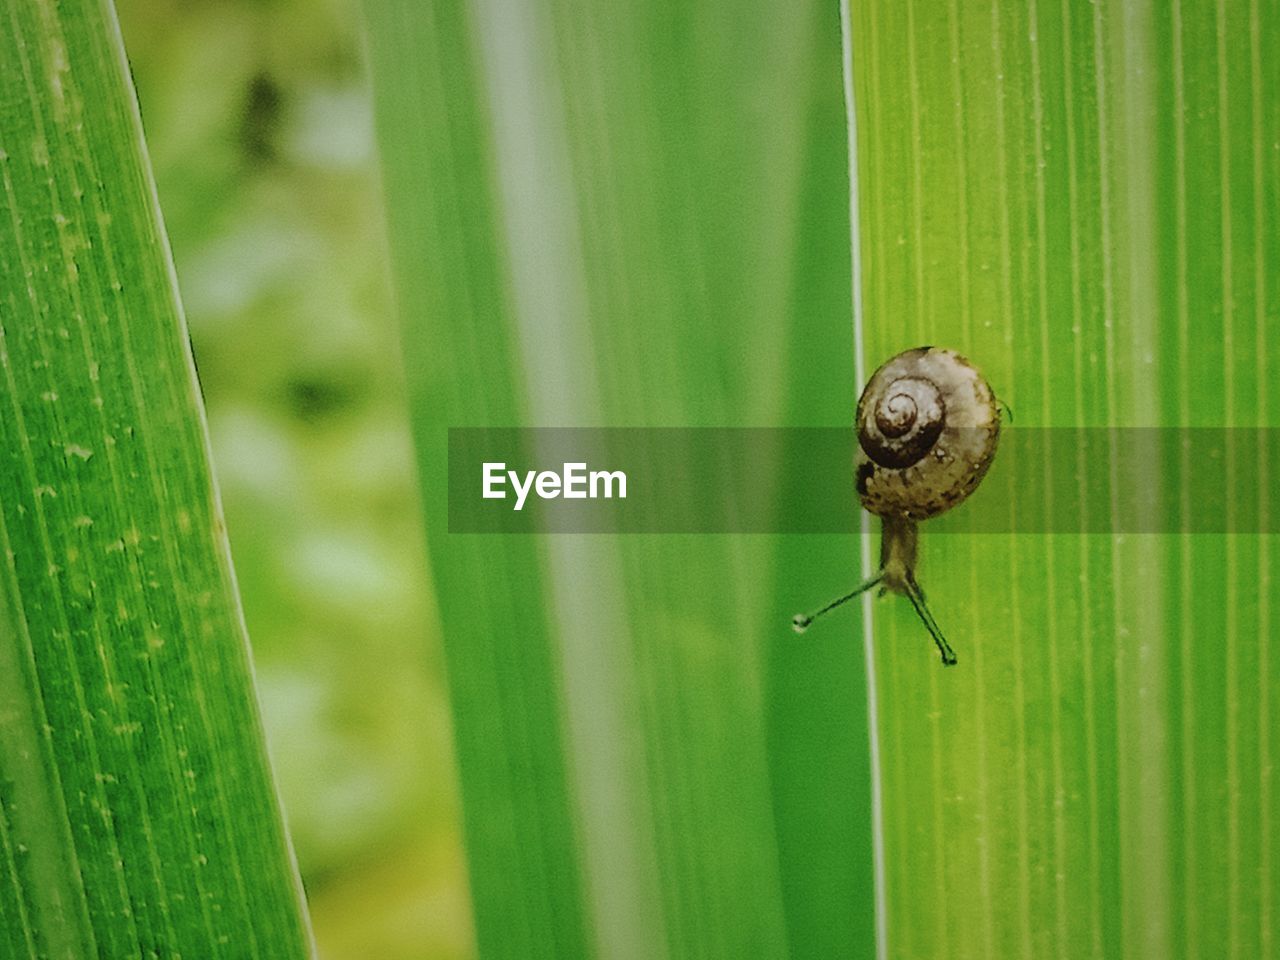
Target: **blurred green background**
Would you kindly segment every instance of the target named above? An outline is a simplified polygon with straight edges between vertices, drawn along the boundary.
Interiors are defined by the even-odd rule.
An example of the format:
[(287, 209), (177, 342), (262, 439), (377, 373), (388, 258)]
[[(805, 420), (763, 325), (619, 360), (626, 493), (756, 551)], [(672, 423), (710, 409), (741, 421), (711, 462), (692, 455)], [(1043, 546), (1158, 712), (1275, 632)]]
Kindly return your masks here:
[[(475, 955), (440, 633), (426, 566), (418, 482), (433, 490), (429, 452), (414, 470), (360, 8), (353, 0), (121, 0), (118, 7), (208, 410), (214, 457), (254, 655), (267, 735), (322, 957), (449, 958)], [(632, 595), (609, 612), (635, 634), (537, 633), (532, 623), (556, 612), (520, 544), (487, 543), (488, 559), (443, 553), (434, 575), (455, 604), (470, 605), (477, 583), (494, 583), (496, 666), (487, 666), (483, 622), (466, 616), (453, 623), (455, 705), (475, 779), (469, 825), (494, 952), (560, 949), (543, 921), (592, 940), (564, 952), (742, 947), (817, 956), (870, 942), (870, 858), (861, 649), (846, 627), (815, 638), (798, 658), (787, 623), (794, 610), (843, 586), (855, 563), (852, 537), (648, 539), (618, 546)], [(636, 6), (589, 27), (572, 58), (617, 41), (628, 51), (615, 66), (579, 63), (580, 96), (602, 82), (613, 136), (654, 138), (625, 149), (623, 180), (581, 193), (627, 231), (622, 246), (597, 243), (592, 282), (618, 285), (594, 318), (610, 350), (643, 335), (650, 363), (606, 386), (601, 405), (576, 414), (618, 422), (842, 424), (853, 389), (844, 114), (836, 7), (810, 2), (773, 17), (716, 3), (700, 10)], [(390, 137), (420, 135), (426, 151), (445, 141), (435, 115), (406, 119), (398, 110), (431, 109), (438, 90), (469, 136), (485, 122), (468, 89), (467, 45), (501, 36), (455, 8), (373, 3)], [(420, 251), (411, 237), (431, 216), (413, 204), (458, 203), (464, 231), (481, 225), (476, 183), (455, 184), (448, 171), (411, 186), (396, 253), (413, 266), (441, 257), (460, 276), (493, 253), (489, 236), (465, 254), (445, 243)], [(441, 391), (451, 375), (431, 365), (469, 318), (456, 302), (431, 311), (407, 307), (426, 391)], [(580, 662), (573, 682), (555, 672), (556, 648), (597, 642), (617, 663)], [(423, 402), (420, 421), (474, 422), (478, 409)], [(580, 713), (614, 684), (624, 705), (615, 721)], [(510, 371), (486, 344), (495, 323), (455, 364), (493, 360), (497, 378)], [(587, 156), (606, 149), (584, 117), (574, 129)], [(418, 158), (400, 151), (387, 160), (398, 173), (422, 169)], [(666, 913), (635, 940), (627, 931), (649, 909)], [(615, 722), (625, 760), (609, 760), (608, 723)], [(510, 794), (488, 777), (511, 764)], [(432, 53), (429, 22), (438, 15), (441, 53)], [(485, 166), (462, 160), (461, 175), (485, 178)], [(525, 24), (519, 43), (538, 43), (538, 28)], [(478, 398), (503, 392), (484, 376)], [(572, 873), (621, 867), (580, 882)], [(604, 811), (613, 788), (623, 806)]]
[[(573, 415), (620, 423), (843, 424), (853, 392), (846, 145), (837, 6), (808, 2), (782, 12), (724, 4), (560, 10), (544, 7), (506, 38), (488, 9), (367, 3), (382, 88), (389, 182), (402, 189), (397, 250), (387, 244), (361, 10), (353, 0), (121, 0), (118, 6), (209, 415), (213, 452), (253, 649), (269, 745), (323, 957), (450, 958), (475, 954), (440, 632), (428, 585), (417, 483), (434, 490), (430, 450), (413, 457), (388, 263), (407, 262), (419, 423), (536, 422), (517, 386), (510, 422), (494, 378), (520, 377), (521, 357), (503, 366), (503, 323), (480, 313), (466, 349), (467, 306), (456, 300), (424, 309), (416, 289), (423, 265), (439, 258), (456, 277), (500, 257), (479, 209), (495, 146), (470, 146), (488, 136), (468, 52), (489, 43), (539, 44), (549, 16), (560, 17), (575, 111), (597, 96), (608, 131), (586, 116), (574, 118), (575, 147), (588, 165), (611, 153), (618, 172), (580, 173), (600, 357), (581, 356), (583, 380), (600, 377), (602, 396)], [(603, 546), (610, 562), (587, 561), (582, 588), (611, 563), (624, 563), (627, 594), (606, 611), (623, 630), (591, 637), (591, 618), (556, 632), (542, 544), (490, 542), (470, 557), (441, 544), (434, 577), (455, 605), (451, 664), (465, 771), (470, 761), (473, 882), (494, 952), (559, 949), (546, 921), (591, 941), (561, 953), (747, 948), (817, 957), (871, 943), (870, 827), (861, 649), (847, 622), (796, 650), (789, 616), (840, 588), (856, 566), (854, 538), (836, 537), (648, 539)], [(444, 241), (417, 247), (433, 203), (475, 236), (468, 251)], [(464, 612), (481, 584), (496, 607), (494, 631)], [(439, 400), (450, 379), (487, 386), (460, 406)], [(421, 161), (443, 143), (459, 153), (428, 175)], [(560, 673), (555, 658), (571, 647), (586, 659)], [(647, 358), (628, 372), (606, 358), (613, 353)], [(586, 705), (617, 694), (613, 720)], [(538, 182), (521, 199), (541, 203)]]
[(308, 894), (319, 949), (326, 958), (465, 958), (474, 954), (438, 635), (430, 594), (390, 286), (367, 75), (363, 62), (358, 4), (349, 0), (182, 0), (123, 0), (118, 5), (208, 410), (214, 455), (252, 644), (270, 752)]

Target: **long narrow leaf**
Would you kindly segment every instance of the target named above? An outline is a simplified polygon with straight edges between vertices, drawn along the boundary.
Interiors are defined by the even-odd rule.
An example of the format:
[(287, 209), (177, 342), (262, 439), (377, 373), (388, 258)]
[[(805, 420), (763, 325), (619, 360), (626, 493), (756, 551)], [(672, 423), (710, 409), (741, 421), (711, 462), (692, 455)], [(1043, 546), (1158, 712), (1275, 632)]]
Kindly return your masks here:
[[(870, 820), (860, 652), (847, 629), (801, 644), (789, 629), (790, 615), (854, 573), (855, 541), (673, 536), (528, 537), (468, 536), (448, 532), (445, 432), (448, 426), (840, 424), (848, 419), (852, 388), (844, 137), (836, 9), (816, 4), (521, 2), (367, 2), (391, 232), (416, 421), (431, 554), (445, 636), (480, 953), (488, 958), (854, 956), (871, 938)], [(718, 491), (681, 489), (663, 494), (694, 512)], [(531, 466), (537, 450), (511, 450), (510, 460)]]
[[(939, 9), (911, 1), (851, 3), (867, 353), (872, 360), (924, 342), (954, 347), (973, 358), (1016, 414), (1015, 431), (1064, 425), (1273, 427), (1280, 419), (1272, 377), (1280, 318), (1274, 285), (1279, 254), (1280, 10), (1273, 2), (951, 4)], [(876, 615), (890, 957), (1234, 957), (1274, 957), (1277, 894), (1274, 706), (1280, 683), (1271, 542), (1255, 535), (1049, 535), (931, 537), (925, 524), (921, 578), (962, 659), (946, 673), (903, 651), (920, 645), (919, 628), (904, 605), (882, 605)], [(1105, 461), (1080, 466), (1111, 489), (1079, 527), (1097, 529), (1118, 498), (1193, 487), (1191, 472), (1213, 468), (1208, 452), (1179, 448), (1137, 476), (1114, 476)], [(1255, 508), (1275, 464), (1247, 464), (1262, 487), (1233, 483), (1247, 465), (1225, 465), (1228, 497)], [(1187, 493), (1179, 516), (1151, 518), (1172, 532), (1198, 509)]]
[(9, 957), (305, 957), (310, 951), (300, 891), (268, 770), (224, 529), (210, 477), (201, 404), (119, 34), (109, 2), (0, 2), (0, 587), (0, 954)]

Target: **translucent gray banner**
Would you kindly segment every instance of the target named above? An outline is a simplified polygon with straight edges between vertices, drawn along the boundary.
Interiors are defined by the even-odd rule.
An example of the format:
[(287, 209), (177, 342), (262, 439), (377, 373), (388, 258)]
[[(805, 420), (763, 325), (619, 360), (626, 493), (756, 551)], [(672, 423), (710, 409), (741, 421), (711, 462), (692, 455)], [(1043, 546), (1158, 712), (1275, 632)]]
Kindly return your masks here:
[[(849, 428), (454, 428), (448, 431), (450, 533), (837, 533), (858, 531), (860, 510), (855, 489), (855, 433)], [(928, 533), (1280, 533), (1280, 430), (1243, 428), (1005, 428), (990, 473), (967, 502), (928, 522)]]

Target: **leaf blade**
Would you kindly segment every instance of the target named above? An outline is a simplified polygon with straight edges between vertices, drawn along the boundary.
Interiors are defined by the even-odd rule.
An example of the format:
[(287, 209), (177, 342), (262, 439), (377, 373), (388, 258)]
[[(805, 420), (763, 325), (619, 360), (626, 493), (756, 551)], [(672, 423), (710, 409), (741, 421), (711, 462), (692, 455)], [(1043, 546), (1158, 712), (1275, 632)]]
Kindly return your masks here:
[[(1, 393), (4, 399), (3, 536), (6, 548), (2, 580), (7, 654), (23, 668), (6, 691), (4, 776), (24, 797), (41, 788), (66, 811), (43, 823), (12, 795), (5, 806), (5, 859), (12, 879), (5, 911), (21, 917), (22, 953), (59, 956), (176, 954), (306, 956), (310, 951), (301, 894), (265, 758), (246, 645), (220, 514), (211, 481), (202, 410), (117, 25), (109, 5), (86, 2), (69, 5), (5, 3), (0, 101), (3, 105), (4, 256), (0, 269), (4, 311)], [(27, 856), (37, 849), (49, 861), (37, 866)]]

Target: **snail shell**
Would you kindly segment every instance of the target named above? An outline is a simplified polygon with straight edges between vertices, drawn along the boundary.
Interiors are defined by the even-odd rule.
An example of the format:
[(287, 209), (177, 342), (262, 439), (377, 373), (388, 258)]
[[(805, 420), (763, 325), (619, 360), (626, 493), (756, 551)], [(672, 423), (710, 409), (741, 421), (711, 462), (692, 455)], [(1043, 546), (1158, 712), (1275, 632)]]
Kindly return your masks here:
[(857, 459), (856, 489), (864, 507), (874, 515), (921, 520), (940, 514), (966, 499), (978, 485), (992, 462), (999, 438), (1000, 410), (990, 386), (970, 362), (951, 350), (923, 347), (901, 352), (873, 373), (858, 403), (856, 421), (859, 443)]

